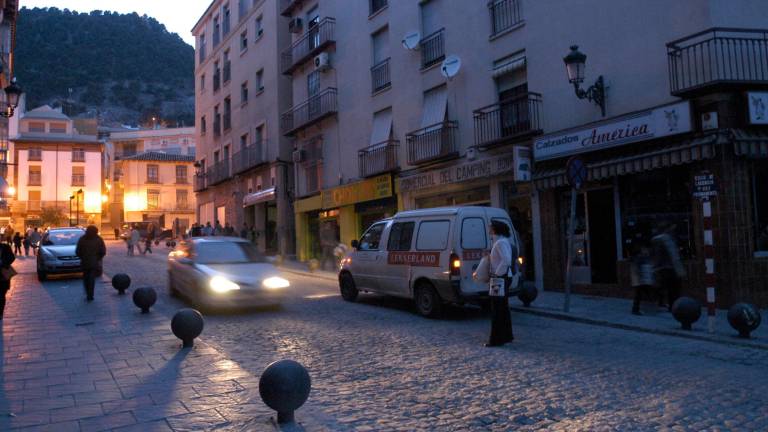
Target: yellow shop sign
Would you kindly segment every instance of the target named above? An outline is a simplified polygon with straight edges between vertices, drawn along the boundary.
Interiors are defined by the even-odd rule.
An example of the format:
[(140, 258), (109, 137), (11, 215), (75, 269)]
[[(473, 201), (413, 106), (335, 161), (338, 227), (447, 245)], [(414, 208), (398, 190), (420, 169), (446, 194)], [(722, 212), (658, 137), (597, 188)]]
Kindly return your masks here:
[(380, 176), (354, 183), (322, 191), (322, 207), (326, 209), (333, 208), (389, 197), (393, 195), (391, 176), (388, 174)]

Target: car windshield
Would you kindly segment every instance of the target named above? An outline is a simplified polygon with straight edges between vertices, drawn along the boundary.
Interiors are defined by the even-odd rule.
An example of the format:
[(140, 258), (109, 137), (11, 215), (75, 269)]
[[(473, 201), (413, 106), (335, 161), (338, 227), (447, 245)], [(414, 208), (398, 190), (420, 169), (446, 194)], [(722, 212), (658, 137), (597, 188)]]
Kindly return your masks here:
[(84, 235), (84, 231), (80, 230), (72, 230), (70, 231), (56, 231), (47, 233), (45, 237), (42, 242), (43, 245), (48, 246), (57, 246), (76, 245), (79, 238)]
[(222, 264), (237, 263), (264, 262), (264, 258), (252, 244), (244, 242), (231, 242), (222, 241), (218, 242), (201, 242), (195, 245), (195, 254), (197, 258), (197, 262), (201, 264)]

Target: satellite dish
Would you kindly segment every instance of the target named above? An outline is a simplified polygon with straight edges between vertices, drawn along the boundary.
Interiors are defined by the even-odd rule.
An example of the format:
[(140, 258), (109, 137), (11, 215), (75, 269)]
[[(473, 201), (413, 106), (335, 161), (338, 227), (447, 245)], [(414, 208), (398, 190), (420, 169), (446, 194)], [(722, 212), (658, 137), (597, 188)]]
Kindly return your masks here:
[(459, 57), (455, 55), (450, 55), (445, 58), (442, 64), (440, 69), (443, 76), (449, 79), (451, 79), (457, 75), (461, 67), (461, 61)]
[(405, 48), (409, 50), (416, 50), (419, 48), (419, 44), (421, 39), (421, 34), (417, 31), (413, 31), (406, 34), (403, 39), (402, 43)]

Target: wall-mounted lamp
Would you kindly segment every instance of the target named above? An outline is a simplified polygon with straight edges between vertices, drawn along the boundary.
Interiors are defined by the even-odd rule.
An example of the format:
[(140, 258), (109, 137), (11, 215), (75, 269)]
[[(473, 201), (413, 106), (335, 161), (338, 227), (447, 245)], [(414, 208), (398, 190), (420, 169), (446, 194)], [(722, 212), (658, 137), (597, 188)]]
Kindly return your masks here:
[(21, 95), (23, 91), (20, 86), (18, 86), (16, 82), (16, 78), (13, 78), (10, 85), (9, 85), (4, 89), (6, 96), (6, 106), (0, 108), (0, 116), (7, 118), (12, 117), (15, 111), (18, 106)]
[(585, 65), (587, 56), (579, 51), (577, 45), (573, 45), (569, 54), (564, 57), (564, 61), (566, 66), (569, 82), (574, 85), (576, 96), (581, 99), (586, 99), (595, 103), (601, 108), (602, 116), (606, 116), (605, 107), (605, 90), (603, 77), (599, 76), (595, 83), (586, 90), (582, 89), (580, 86), (584, 79)]

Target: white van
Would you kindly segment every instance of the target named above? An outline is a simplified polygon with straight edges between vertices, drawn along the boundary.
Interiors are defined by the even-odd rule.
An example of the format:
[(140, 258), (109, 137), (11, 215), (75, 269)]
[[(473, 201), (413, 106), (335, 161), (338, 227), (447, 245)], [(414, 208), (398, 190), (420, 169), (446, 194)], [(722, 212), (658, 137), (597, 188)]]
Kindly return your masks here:
[(373, 292), (400, 297), (414, 299), (419, 313), (424, 316), (433, 317), (439, 316), (445, 303), (463, 304), (468, 302), (479, 303), (488, 296), (488, 284), (474, 281), (472, 275), (483, 255), (489, 252), (492, 245), (489, 229), (492, 220), (501, 220), (510, 227), (513, 250), (520, 252), (518, 236), (506, 211), (489, 207), (449, 207), (398, 212), (394, 217), (376, 222), (368, 228), (359, 241), (352, 241), (353, 251), (342, 260), (339, 273), (340, 294), (346, 301), (355, 301), (360, 292)]

